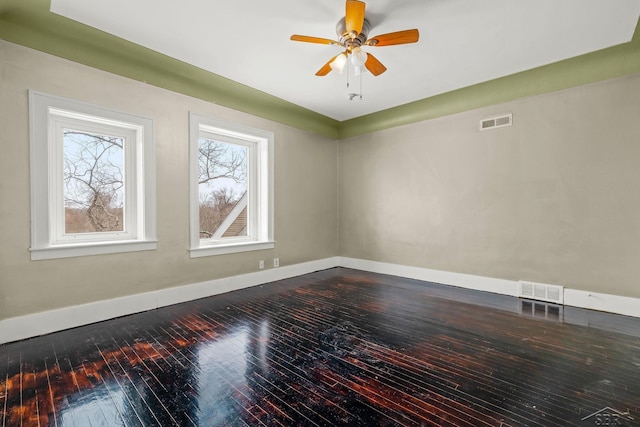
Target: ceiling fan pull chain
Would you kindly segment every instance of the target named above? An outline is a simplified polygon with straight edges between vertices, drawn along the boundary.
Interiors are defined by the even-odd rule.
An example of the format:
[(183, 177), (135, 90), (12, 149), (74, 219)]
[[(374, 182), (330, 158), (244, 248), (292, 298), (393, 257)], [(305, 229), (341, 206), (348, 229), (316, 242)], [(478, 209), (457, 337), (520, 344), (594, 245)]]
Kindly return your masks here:
[(346, 67), (347, 83), (346, 85), (347, 89), (350, 87), (349, 76), (349, 61), (347, 57)]

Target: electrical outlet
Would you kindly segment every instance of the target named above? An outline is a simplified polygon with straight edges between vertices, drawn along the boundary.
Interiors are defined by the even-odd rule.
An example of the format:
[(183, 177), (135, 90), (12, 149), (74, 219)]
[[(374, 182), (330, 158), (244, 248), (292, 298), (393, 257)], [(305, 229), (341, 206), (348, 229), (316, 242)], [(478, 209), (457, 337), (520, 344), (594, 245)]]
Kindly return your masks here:
[(264, 260), (260, 260), (259, 263), (259, 269), (264, 269), (265, 265)]
[(277, 267), (279, 267), (279, 258), (274, 258), (273, 262), (274, 268)]

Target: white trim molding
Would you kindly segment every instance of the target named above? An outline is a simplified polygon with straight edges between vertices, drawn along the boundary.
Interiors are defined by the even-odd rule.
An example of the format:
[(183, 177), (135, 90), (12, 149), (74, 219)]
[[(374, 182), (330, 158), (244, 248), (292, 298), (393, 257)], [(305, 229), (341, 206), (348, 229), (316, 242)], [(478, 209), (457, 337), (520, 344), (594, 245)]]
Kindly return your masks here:
[[(156, 194), (154, 125), (153, 119), (65, 98), (29, 90), (30, 174), (31, 219), (31, 260), (40, 260), (112, 253), (155, 250), (157, 246), (156, 235)], [(65, 221), (67, 194), (65, 188), (65, 161), (80, 169), (78, 175), (83, 175), (94, 169), (100, 170), (113, 160), (117, 172), (109, 172), (117, 178), (122, 187), (122, 229), (118, 231), (67, 231)], [(78, 148), (66, 149), (66, 131), (70, 133), (79, 132), (87, 136), (78, 146), (83, 153), (101, 145), (106, 135), (119, 143), (121, 153), (111, 158), (108, 153), (110, 148), (100, 148), (100, 155), (89, 154), (85, 157), (93, 158), (91, 167), (84, 167), (85, 154), (77, 154)], [(86, 190), (88, 183), (84, 181), (79, 202), (71, 206), (84, 208)], [(107, 185), (102, 188), (91, 190), (99, 192), (112, 187)], [(97, 158), (110, 159), (103, 164)], [(67, 159), (64, 153), (72, 153), (72, 157)]]
[[(190, 112), (189, 117), (190, 219), (190, 258), (275, 248), (274, 231), (274, 133), (212, 118)], [(246, 154), (247, 181), (245, 194), (225, 221), (210, 238), (201, 238), (200, 215), (200, 173), (201, 167), (200, 144), (203, 139), (230, 147), (241, 147)], [(242, 203), (246, 208), (247, 218), (244, 236), (224, 237), (222, 235), (243, 209)]]
[[(277, 281), (335, 267), (343, 267), (469, 289), (517, 297), (519, 292), (519, 281), (472, 275), (344, 257), (333, 257), (235, 276), (118, 298), (79, 305), (7, 319), (0, 321), (0, 344), (19, 340), (158, 308)], [(640, 299), (635, 298), (564, 288), (564, 305), (640, 318)]]
[[(402, 265), (385, 263), (367, 260), (339, 257), (339, 266), (377, 273), (425, 281), (434, 283), (511, 296), (518, 297), (520, 290), (519, 281), (485, 277)], [(600, 293), (564, 288), (564, 305), (598, 311), (640, 318), (640, 298), (629, 297)]]
[(437, 270), (372, 261), (359, 259), (340, 257), (340, 266), (377, 273), (419, 280), (435, 283), (475, 290), (495, 293), (517, 297), (519, 292), (519, 285), (517, 281), (506, 280)]
[(601, 311), (635, 317), (640, 317), (640, 299), (636, 298), (578, 290), (565, 288), (564, 293), (564, 304), (570, 306), (592, 310)]
[(0, 344), (24, 339), (124, 316), (184, 302), (260, 285), (338, 266), (338, 257), (313, 261), (214, 280), (112, 299), (78, 305), (6, 319), (0, 321)]

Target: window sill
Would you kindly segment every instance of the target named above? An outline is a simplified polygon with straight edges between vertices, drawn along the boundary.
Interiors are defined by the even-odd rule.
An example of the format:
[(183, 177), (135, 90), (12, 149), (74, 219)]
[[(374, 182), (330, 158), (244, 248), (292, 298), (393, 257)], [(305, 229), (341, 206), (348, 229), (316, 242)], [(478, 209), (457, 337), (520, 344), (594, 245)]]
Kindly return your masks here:
[(239, 243), (204, 246), (190, 249), (190, 258), (197, 258), (218, 255), (244, 252), (261, 250), (272, 249), (276, 246), (274, 241), (262, 241), (260, 242), (245, 242)]
[(76, 244), (59, 245), (43, 248), (31, 248), (31, 261), (40, 260), (77, 257), (84, 256), (131, 252), (157, 250), (157, 241), (123, 241), (121, 242), (103, 242)]

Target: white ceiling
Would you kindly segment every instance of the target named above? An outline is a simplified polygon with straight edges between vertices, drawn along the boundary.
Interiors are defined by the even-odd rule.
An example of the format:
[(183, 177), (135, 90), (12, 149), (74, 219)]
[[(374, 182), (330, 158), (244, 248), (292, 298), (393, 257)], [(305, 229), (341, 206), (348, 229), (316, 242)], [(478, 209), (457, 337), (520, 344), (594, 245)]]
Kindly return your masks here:
[(289, 41), (293, 33), (336, 40), (335, 28), (337, 21), (344, 16), (345, 0), (181, 0), (52, 0), (50, 9), (54, 12), (288, 101), (340, 121), (356, 117), (593, 51), (630, 41), (640, 14), (640, 0), (367, 0), (366, 16), (372, 26), (370, 36), (407, 29), (418, 28), (421, 40), (416, 44), (365, 48), (385, 64), (388, 70), (377, 78), (366, 72), (363, 79), (363, 100), (348, 101), (346, 93), (359, 91), (359, 80), (352, 77), (352, 89), (346, 89), (346, 76), (332, 73), (325, 77), (316, 77), (315, 72), (332, 57), (341, 51), (340, 47)]

